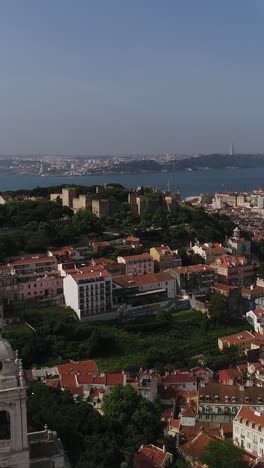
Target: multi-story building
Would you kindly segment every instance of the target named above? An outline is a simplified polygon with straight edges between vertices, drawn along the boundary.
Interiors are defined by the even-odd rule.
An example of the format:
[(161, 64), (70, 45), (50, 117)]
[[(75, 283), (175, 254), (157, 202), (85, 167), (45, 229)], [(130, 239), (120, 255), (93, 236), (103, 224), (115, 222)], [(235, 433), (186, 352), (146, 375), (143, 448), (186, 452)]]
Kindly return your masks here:
[(59, 273), (55, 275), (44, 275), (46, 276), (30, 279), (28, 278), (24, 281), (18, 280), (16, 289), (17, 299), (20, 300), (30, 300), (39, 299), (45, 297), (55, 296), (59, 295), (63, 293), (63, 279)]
[(175, 298), (176, 294), (176, 283), (175, 278), (166, 272), (156, 273), (136, 276), (126, 275), (118, 277), (114, 277), (112, 281), (113, 283), (113, 303), (116, 304), (128, 303), (132, 305), (140, 305), (146, 303), (158, 302)]
[(245, 331), (232, 335), (219, 338), (218, 339), (218, 349), (222, 351), (225, 347), (228, 348), (234, 345), (238, 347), (243, 351), (244, 351), (251, 348), (251, 342), (252, 344), (255, 340), (255, 336), (251, 333), (247, 331)]
[(210, 266), (199, 264), (201, 265), (192, 265), (168, 269), (169, 273), (176, 278), (177, 286), (177, 291), (196, 292), (208, 292), (213, 285), (214, 281), (214, 270)]
[(154, 273), (154, 261), (151, 255), (149, 254), (142, 254), (138, 255), (128, 256), (124, 257), (120, 256), (117, 259), (118, 263), (126, 264), (125, 265), (125, 274), (128, 275), (142, 275), (147, 274)]
[(257, 310), (252, 310), (246, 313), (246, 317), (249, 323), (253, 326), (256, 333), (264, 334), (264, 309), (255, 309)]
[(62, 205), (71, 208), (73, 207), (73, 198), (76, 197), (76, 192), (75, 188), (62, 188)]
[(251, 243), (248, 239), (241, 237), (239, 228), (237, 227), (236, 227), (233, 232), (233, 236), (228, 239), (227, 241), (227, 245), (229, 248), (232, 254), (239, 255), (244, 255), (249, 256), (251, 252)]
[(217, 258), (210, 266), (215, 270), (216, 276), (216, 282), (231, 285), (244, 286), (251, 285), (255, 279), (255, 275), (254, 266), (252, 263), (251, 259), (244, 256), (226, 255), (222, 255)]
[(100, 271), (89, 271), (81, 273), (75, 273), (66, 276), (63, 280), (63, 291), (66, 305), (70, 306), (77, 314), (80, 320), (88, 320), (95, 315), (105, 314), (112, 311), (112, 278), (106, 270), (102, 270)]
[(209, 264), (213, 262), (216, 258), (217, 257), (227, 253), (227, 248), (223, 247), (222, 244), (216, 243), (209, 243), (201, 244), (198, 242), (191, 248), (194, 254), (198, 254), (199, 255), (204, 259), (205, 263)]
[(215, 422), (232, 421), (237, 414), (241, 405), (257, 407), (263, 404), (264, 397), (263, 392), (263, 387), (249, 386), (249, 387), (242, 385), (226, 385), (216, 382), (211, 382), (207, 383), (201, 382), (199, 388), (199, 419), (206, 420), (210, 420)]
[(233, 422), (233, 443), (237, 446), (251, 454), (256, 457), (264, 458), (264, 410), (263, 406), (257, 408), (245, 406), (242, 406), (240, 409)]
[(9, 264), (11, 271), (17, 275), (31, 276), (34, 275), (40, 275), (44, 276), (48, 272), (58, 271), (57, 261), (55, 257), (51, 256), (46, 257), (36, 257), (24, 258), (10, 262)]
[(51, 257), (55, 257), (56, 258), (58, 263), (62, 263), (79, 257), (79, 252), (78, 254), (77, 250), (70, 246), (62, 246), (64, 247), (54, 248), (56, 249), (51, 248), (48, 250), (47, 255)]
[(177, 251), (173, 251), (167, 246), (161, 245), (163, 246), (152, 247), (150, 250), (150, 255), (153, 257), (155, 265), (159, 271), (163, 271), (167, 269), (175, 267), (182, 266), (182, 261), (180, 256)]

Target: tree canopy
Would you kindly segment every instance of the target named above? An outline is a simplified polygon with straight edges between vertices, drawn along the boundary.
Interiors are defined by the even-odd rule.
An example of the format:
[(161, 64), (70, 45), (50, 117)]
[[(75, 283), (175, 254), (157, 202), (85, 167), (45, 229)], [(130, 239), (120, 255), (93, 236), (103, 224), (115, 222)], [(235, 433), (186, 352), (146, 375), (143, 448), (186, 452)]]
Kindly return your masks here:
[(210, 441), (207, 449), (205, 453), (202, 461), (207, 464), (209, 468), (246, 468), (247, 464), (243, 461), (242, 456), (243, 452), (238, 448), (233, 445), (231, 441), (213, 440), (215, 441)]

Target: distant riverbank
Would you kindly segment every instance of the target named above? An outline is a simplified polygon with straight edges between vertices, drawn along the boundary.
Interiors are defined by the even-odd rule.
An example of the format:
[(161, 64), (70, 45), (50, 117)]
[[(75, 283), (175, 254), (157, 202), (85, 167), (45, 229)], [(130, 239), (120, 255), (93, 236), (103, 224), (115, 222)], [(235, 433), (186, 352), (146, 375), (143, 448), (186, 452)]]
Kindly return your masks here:
[(106, 183), (119, 183), (128, 188), (134, 188), (140, 185), (150, 185), (159, 189), (167, 189), (169, 185), (170, 190), (175, 191), (179, 188), (183, 197), (193, 196), (205, 192), (228, 191), (247, 191), (264, 186), (264, 169), (260, 168), (251, 168), (249, 169), (222, 169), (202, 171), (170, 172), (130, 174), (115, 174), (67, 177), (61, 176), (42, 176), (20, 175), (5, 173), (0, 173), (0, 191), (16, 190), (23, 189), (31, 189), (37, 186), (54, 186), (64, 184), (95, 185), (102, 185)]

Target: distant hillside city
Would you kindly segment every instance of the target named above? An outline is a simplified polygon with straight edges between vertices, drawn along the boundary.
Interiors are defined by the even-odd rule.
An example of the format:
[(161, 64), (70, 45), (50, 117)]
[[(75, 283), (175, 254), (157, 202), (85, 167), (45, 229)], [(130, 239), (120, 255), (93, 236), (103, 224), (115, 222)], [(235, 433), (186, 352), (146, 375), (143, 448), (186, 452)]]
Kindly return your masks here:
[(66, 176), (64, 177), (104, 174), (119, 174), (160, 172), (183, 171), (192, 171), (213, 169), (236, 168), (247, 168), (264, 167), (264, 154), (235, 154), (232, 147), (230, 154), (184, 155), (169, 154), (145, 156), (104, 156), (100, 157), (90, 156), (84, 156), (80, 157), (76, 156), (67, 157), (61, 156), (46, 156), (2, 157), (0, 160), (0, 171), (12, 174), (50, 176)]

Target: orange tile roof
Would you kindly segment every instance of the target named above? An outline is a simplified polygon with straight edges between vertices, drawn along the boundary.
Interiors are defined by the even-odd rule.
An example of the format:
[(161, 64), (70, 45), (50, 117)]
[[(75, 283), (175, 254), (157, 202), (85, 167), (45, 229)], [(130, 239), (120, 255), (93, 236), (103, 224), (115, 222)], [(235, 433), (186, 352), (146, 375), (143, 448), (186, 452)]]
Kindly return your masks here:
[(145, 445), (141, 447), (140, 446), (139, 453), (142, 454), (153, 463), (153, 465), (158, 467), (162, 467), (165, 460), (168, 454), (161, 449), (151, 444), (149, 445)]
[(251, 408), (246, 406), (242, 406), (237, 415), (235, 419), (240, 422), (242, 422), (245, 420), (254, 424), (260, 426), (264, 429), (264, 413), (255, 414), (255, 410)]
[(113, 282), (121, 286), (126, 287), (133, 287), (146, 284), (156, 283), (170, 281), (174, 281), (174, 279), (170, 273), (166, 272), (161, 272), (159, 273), (154, 273), (143, 275), (129, 275), (117, 276), (113, 278)]
[(255, 338), (253, 334), (247, 331), (245, 331), (232, 335), (228, 336), (219, 338), (222, 342), (226, 342), (230, 344), (238, 344), (242, 341), (252, 340), (253, 342)]
[(169, 422), (169, 426), (173, 428), (174, 429), (179, 429), (180, 427), (180, 419), (171, 419)]
[(26, 258), (18, 260), (11, 262), (10, 263), (11, 266), (31, 264), (40, 263), (46, 263), (48, 262), (57, 263), (57, 261), (55, 257), (51, 256), (46, 256), (44, 257), (34, 257)]
[(97, 277), (110, 277), (110, 274), (105, 270), (101, 270), (96, 272), (91, 271), (80, 273), (76, 273), (72, 274), (72, 277), (75, 279), (81, 279)]
[(125, 261), (136, 260), (145, 259), (153, 262), (153, 259), (151, 255), (149, 254), (138, 254), (140, 255), (125, 256), (121, 256), (121, 259), (122, 257)]
[(240, 293), (252, 296), (262, 294), (264, 295), (264, 287), (259, 286), (255, 286), (253, 289), (247, 288), (242, 288)]
[(61, 375), (64, 374), (74, 374), (78, 373), (87, 374), (98, 374), (98, 369), (95, 361), (91, 360), (86, 360), (84, 361), (70, 362), (70, 363), (59, 365), (56, 366), (59, 374)]
[(192, 265), (181, 267), (170, 268), (171, 271), (181, 274), (189, 273), (202, 272), (212, 272), (212, 274), (214, 270), (210, 266), (203, 264), (198, 264), (196, 265)]
[(234, 289), (239, 289), (235, 286), (232, 286), (221, 283), (214, 283), (213, 288), (216, 289), (228, 292)]
[(48, 250), (54, 255), (52, 256), (57, 255), (74, 254), (76, 254), (76, 250), (71, 246), (66, 246), (55, 249), (51, 248)]
[(193, 457), (191, 458), (197, 459), (201, 459), (210, 441), (214, 440), (216, 438), (211, 436), (204, 432), (201, 432), (191, 438), (191, 439), (181, 446), (182, 451), (187, 453)]

